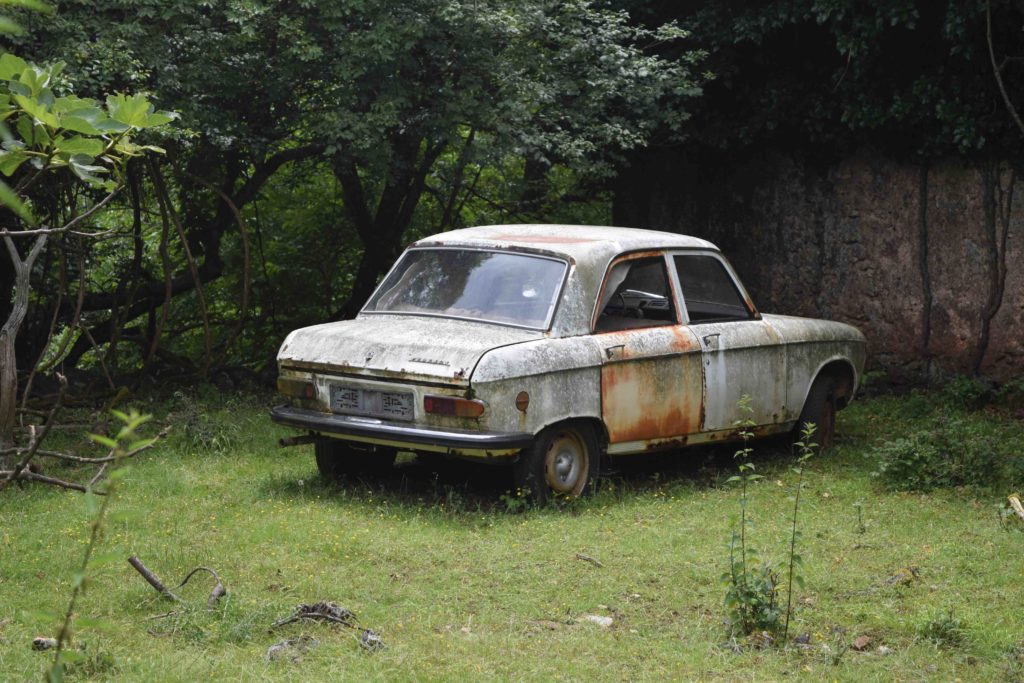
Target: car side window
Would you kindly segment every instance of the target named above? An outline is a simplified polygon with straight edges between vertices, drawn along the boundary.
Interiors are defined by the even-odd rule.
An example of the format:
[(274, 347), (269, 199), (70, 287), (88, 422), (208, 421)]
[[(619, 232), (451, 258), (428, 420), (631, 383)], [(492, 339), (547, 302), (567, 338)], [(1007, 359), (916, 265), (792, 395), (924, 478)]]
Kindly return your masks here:
[(675, 324), (677, 318), (665, 263), (663, 257), (646, 257), (620, 261), (613, 266), (607, 277), (599, 306), (600, 313), (594, 331), (601, 332)]
[(731, 321), (752, 319), (753, 315), (722, 262), (713, 256), (707, 255), (691, 254), (674, 256), (674, 262), (679, 278), (687, 313), (691, 323)]

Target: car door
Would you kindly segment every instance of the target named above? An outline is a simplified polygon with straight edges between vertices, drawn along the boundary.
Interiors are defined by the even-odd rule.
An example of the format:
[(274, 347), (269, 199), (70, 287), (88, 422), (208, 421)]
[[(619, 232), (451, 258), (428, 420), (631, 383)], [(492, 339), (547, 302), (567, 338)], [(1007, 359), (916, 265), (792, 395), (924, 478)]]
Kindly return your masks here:
[(608, 452), (612, 454), (644, 450), (699, 431), (702, 393), (701, 346), (688, 327), (680, 322), (677, 292), (664, 254), (647, 252), (623, 256), (613, 262), (606, 275), (594, 322), (594, 338), (602, 352), (601, 384), (602, 414), (609, 436)]
[[(736, 420), (750, 417), (756, 425), (773, 425), (786, 421), (786, 364), (785, 351), (778, 334), (756, 311), (728, 263), (717, 252), (697, 251), (672, 254), (672, 261), (681, 289), (684, 309), (689, 326), (701, 346), (705, 389), (705, 410), (702, 431), (709, 432), (734, 429)], [(745, 414), (737, 408), (743, 395), (749, 396), (752, 414)]]

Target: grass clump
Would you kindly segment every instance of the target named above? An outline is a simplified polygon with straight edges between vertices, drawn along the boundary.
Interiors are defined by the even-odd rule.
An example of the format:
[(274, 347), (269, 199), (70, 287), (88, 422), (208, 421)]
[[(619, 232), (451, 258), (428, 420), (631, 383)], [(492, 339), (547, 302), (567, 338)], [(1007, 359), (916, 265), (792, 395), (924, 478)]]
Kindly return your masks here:
[(966, 622), (956, 616), (953, 609), (949, 607), (946, 611), (935, 613), (917, 628), (919, 636), (939, 648), (958, 648), (966, 644), (967, 640)]

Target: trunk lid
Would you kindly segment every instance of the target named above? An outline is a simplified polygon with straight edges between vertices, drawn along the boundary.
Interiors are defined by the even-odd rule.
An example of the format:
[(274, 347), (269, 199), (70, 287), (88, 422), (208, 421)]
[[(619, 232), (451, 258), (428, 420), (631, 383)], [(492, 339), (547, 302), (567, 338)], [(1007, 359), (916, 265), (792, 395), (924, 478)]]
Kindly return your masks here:
[(477, 322), (432, 317), (397, 315), (364, 315), (352, 320), (323, 324), (294, 330), (285, 340), (277, 354), (280, 368), (292, 368), (359, 376), (435, 382), (460, 386), (468, 386), (471, 373), (482, 355), (493, 348), (543, 338), (542, 332)]

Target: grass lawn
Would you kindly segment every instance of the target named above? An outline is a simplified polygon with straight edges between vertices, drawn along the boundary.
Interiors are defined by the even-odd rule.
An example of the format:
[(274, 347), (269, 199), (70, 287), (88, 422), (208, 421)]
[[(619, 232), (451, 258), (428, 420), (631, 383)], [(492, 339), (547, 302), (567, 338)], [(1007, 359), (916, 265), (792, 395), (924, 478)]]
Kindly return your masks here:
[[(91, 568), (89, 589), (79, 604), (76, 643), (87, 655), (69, 671), (72, 679), (143, 681), (250, 680), (606, 680), (610, 681), (717, 680), (1019, 680), (1024, 672), (1024, 525), (1000, 522), (1005, 491), (944, 490), (927, 494), (885, 493), (873, 477), (872, 445), (909, 429), (938, 402), (884, 397), (860, 400), (840, 415), (836, 450), (809, 463), (801, 519), (806, 587), (797, 591), (791, 635), (808, 634), (809, 646), (761, 649), (728, 641), (722, 604), (730, 525), (739, 508), (736, 488), (723, 482), (735, 471), (728, 452), (691, 451), (623, 463), (598, 495), (568, 509), (509, 511), (504, 470), (447, 465), (438, 473), (406, 457), (388, 477), (332, 487), (319, 482), (310, 446), (280, 449), (275, 440), (288, 432), (271, 424), (257, 399), (183, 399), (139, 406), (176, 425), (165, 443), (135, 460), (118, 493), (99, 553), (111, 555)], [(38, 681), (51, 656), (29, 648), (34, 635), (54, 635), (89, 534), (85, 497), (40, 485), (0, 493), (0, 679)], [(752, 544), (774, 562), (783, 560), (794, 475), (789, 454), (768, 448), (754, 453), (763, 480), (751, 488)], [(217, 569), (229, 593), (217, 610), (205, 610), (209, 579), (200, 575), (178, 592), (189, 601), (176, 615), (155, 618), (171, 610), (124, 560), (135, 554), (172, 586), (197, 564)], [(268, 631), (298, 605), (331, 599), (356, 613), (361, 623), (381, 634), (387, 649), (368, 654), (345, 627), (303, 622)], [(320, 641), (297, 661), (264, 658), (269, 645), (304, 633)], [(995, 436), (1024, 444), (1021, 422), (978, 414)], [(865, 652), (848, 647), (861, 635), (872, 639)], [(585, 614), (612, 617), (610, 628), (589, 621)], [(60, 477), (72, 472), (49, 462), (48, 471)], [(602, 566), (577, 558), (578, 553), (598, 559)]]

